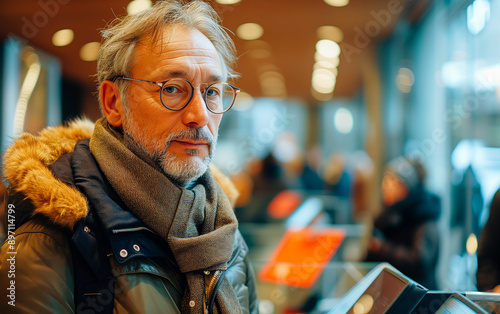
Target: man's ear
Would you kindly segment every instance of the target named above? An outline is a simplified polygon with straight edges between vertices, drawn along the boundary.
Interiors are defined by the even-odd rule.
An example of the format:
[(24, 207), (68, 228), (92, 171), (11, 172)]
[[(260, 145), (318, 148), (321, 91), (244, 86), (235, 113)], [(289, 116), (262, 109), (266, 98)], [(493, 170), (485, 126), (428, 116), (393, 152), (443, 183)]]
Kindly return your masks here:
[(109, 124), (115, 127), (119, 127), (122, 126), (124, 119), (124, 111), (118, 87), (113, 81), (105, 80), (101, 85), (99, 96), (101, 101), (104, 114)]

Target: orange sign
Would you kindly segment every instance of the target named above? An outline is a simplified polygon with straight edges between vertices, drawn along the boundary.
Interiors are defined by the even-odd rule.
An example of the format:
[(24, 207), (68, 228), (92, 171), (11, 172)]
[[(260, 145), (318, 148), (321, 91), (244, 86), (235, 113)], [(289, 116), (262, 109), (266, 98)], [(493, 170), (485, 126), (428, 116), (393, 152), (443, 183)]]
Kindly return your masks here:
[(269, 204), (267, 209), (270, 217), (277, 218), (285, 218), (295, 211), (302, 201), (302, 196), (298, 192), (291, 190), (283, 190), (275, 196)]
[(263, 266), (258, 275), (259, 280), (267, 282), (277, 283), (300, 288), (309, 288), (314, 284), (327, 264), (338, 249), (345, 237), (345, 233), (343, 229), (327, 228), (321, 229), (309, 227), (303, 229), (287, 231), (274, 251), (269, 261)]

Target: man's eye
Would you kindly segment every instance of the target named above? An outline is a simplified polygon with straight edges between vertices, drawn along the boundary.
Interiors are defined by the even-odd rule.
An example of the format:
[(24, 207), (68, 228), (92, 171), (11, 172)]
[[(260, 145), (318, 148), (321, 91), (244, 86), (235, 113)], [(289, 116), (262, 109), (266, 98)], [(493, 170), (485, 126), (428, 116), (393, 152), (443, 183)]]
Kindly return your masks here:
[(207, 92), (207, 96), (210, 97), (215, 97), (219, 95), (221, 93), (216, 89), (211, 88), (211, 90), (210, 88)]
[(189, 93), (190, 91), (190, 85), (186, 81), (178, 79), (172, 79), (167, 82), (163, 87), (162, 93), (166, 94), (170, 94)]
[(179, 92), (179, 88), (175, 86), (165, 86), (163, 89), (164, 92), (169, 93), (174, 93)]

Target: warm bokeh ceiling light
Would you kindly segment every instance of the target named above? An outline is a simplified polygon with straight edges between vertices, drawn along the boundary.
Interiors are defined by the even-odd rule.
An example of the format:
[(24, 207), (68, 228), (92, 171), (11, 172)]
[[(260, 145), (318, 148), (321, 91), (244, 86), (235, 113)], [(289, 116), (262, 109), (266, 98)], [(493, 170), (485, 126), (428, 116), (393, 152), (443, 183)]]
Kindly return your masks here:
[(256, 49), (248, 52), (248, 56), (255, 59), (266, 59), (272, 57), (272, 55), (271, 51), (264, 49)]
[(52, 41), (53, 45), (58, 46), (66, 46), (70, 44), (72, 42), (74, 38), (74, 34), (73, 30), (69, 29), (63, 29), (54, 33), (52, 37)]
[(271, 46), (266, 42), (262, 40), (251, 40), (245, 42), (244, 48), (245, 54), (246, 52), (249, 57), (256, 59), (264, 59), (271, 58), (272, 56)]
[(325, 94), (317, 92), (312, 86), (311, 88), (311, 94), (316, 100), (320, 101), (325, 102), (332, 99), (333, 97), (333, 93), (334, 92)]
[(135, 14), (145, 10), (151, 7), (153, 5), (152, 4), (151, 0), (132, 0), (127, 6), (127, 13), (130, 14)]
[(326, 69), (317, 69), (313, 71), (312, 80), (312, 87), (318, 92), (324, 94), (332, 93), (334, 89), (336, 82), (336, 76), (330, 71)]
[(334, 68), (338, 67), (340, 60), (340, 58), (339, 57), (333, 58), (326, 58), (319, 54), (320, 53), (315, 53), (315, 64), (324, 68)]
[(276, 71), (267, 71), (259, 74), (259, 79), (261, 87), (262, 94), (267, 97), (286, 98), (287, 92), (284, 76), (280, 73)]
[(343, 107), (337, 109), (334, 115), (334, 126), (338, 132), (342, 133), (343, 134), (347, 134), (351, 132), (353, 128), (353, 117), (351, 111), (345, 108), (341, 108)]
[(316, 32), (318, 38), (321, 39), (328, 39), (333, 41), (339, 43), (343, 41), (344, 35), (341, 29), (335, 26), (326, 25), (318, 28)]
[(97, 55), (100, 47), (100, 43), (98, 42), (90, 42), (86, 44), (80, 49), (80, 58), (84, 61), (93, 61), (97, 60)]
[(313, 97), (320, 101), (325, 101), (331, 99), (336, 84), (338, 72), (337, 67), (339, 64), (340, 47), (337, 42), (330, 39), (320, 39), (316, 44), (316, 51), (314, 56), (315, 62), (313, 68), (311, 83), (311, 89)]
[(478, 245), (478, 241), (476, 236), (474, 235), (476, 234), (471, 233), (468, 238), (466, 242), (466, 249), (469, 255), (474, 255), (477, 251)]
[(249, 41), (245, 42), (245, 49), (249, 50), (256, 49), (262, 49), (271, 50), (272, 47), (271, 46), (268, 42), (261, 40), (251, 40), (253, 41)]
[(325, 3), (331, 6), (338, 7), (343, 7), (349, 4), (349, 0), (324, 0)]
[(258, 39), (263, 36), (264, 31), (263, 27), (260, 25), (256, 23), (246, 23), (241, 25), (236, 29), (236, 33), (238, 37), (244, 40), (254, 40)]
[(410, 92), (415, 80), (413, 72), (410, 69), (406, 68), (401, 68), (396, 78), (396, 84), (399, 90), (404, 93), (408, 93)]
[(317, 53), (327, 58), (333, 58), (331, 59), (338, 57), (340, 54), (340, 46), (335, 42), (331, 40), (325, 39), (323, 39), (318, 41), (316, 45), (316, 49)]
[(338, 71), (337, 67), (333, 66), (331, 63), (325, 62), (319, 61), (321, 62), (316, 62), (313, 66), (313, 71), (319, 69), (324, 69), (329, 71), (335, 76), (337, 76), (338, 72)]
[(220, 4), (224, 4), (228, 5), (235, 4), (241, 2), (241, 0), (216, 0), (214, 1)]

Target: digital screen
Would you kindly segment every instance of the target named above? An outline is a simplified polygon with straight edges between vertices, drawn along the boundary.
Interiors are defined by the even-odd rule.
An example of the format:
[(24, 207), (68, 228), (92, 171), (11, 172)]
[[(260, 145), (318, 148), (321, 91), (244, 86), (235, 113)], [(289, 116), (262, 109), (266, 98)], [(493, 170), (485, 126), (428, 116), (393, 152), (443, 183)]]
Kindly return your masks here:
[(387, 310), (405, 288), (406, 287), (406, 283), (388, 271), (384, 269), (352, 307), (347, 314), (359, 314), (382, 313)]
[(458, 299), (452, 296), (437, 310), (436, 314), (476, 314), (477, 312), (469, 307), (469, 306)]

